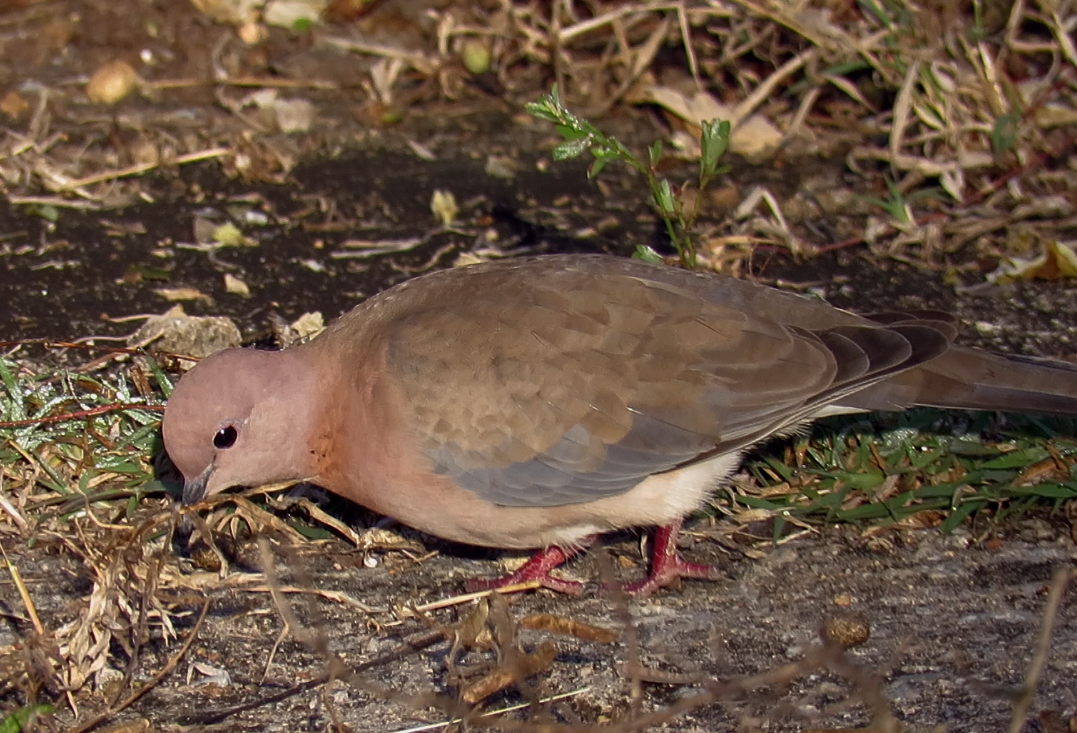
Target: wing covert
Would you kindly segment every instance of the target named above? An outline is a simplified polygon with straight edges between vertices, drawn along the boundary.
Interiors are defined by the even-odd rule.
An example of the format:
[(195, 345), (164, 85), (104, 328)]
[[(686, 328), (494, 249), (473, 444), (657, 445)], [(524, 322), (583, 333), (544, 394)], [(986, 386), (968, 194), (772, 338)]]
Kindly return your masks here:
[(413, 298), (391, 318), (386, 354), (389, 370), (402, 391), (408, 421), (435, 471), (494, 503), (516, 506), (550, 506), (584, 502), (623, 493), (647, 477), (756, 440), (797, 418), (805, 419), (822, 396), (852, 391), (916, 361), (904, 335), (883, 325), (845, 326), (821, 333), (782, 324), (713, 302), (700, 292), (646, 277), (646, 268), (597, 276), (590, 267), (583, 271), (563, 267), (509, 266), (498, 268), (463, 268), (424, 279), (423, 298)]

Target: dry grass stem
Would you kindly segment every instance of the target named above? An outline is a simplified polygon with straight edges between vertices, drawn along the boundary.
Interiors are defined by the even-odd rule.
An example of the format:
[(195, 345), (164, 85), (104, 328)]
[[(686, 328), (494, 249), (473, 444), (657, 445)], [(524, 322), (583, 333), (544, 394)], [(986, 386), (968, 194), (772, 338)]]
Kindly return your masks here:
[(1070, 567), (1057, 569), (1052, 580), (1043, 613), (1040, 632), (1024, 683), (1014, 701), (1013, 712), (1009, 729), (1010, 733), (1020, 733), (1024, 728), (1035, 694), (1038, 683), (1044, 669), (1051, 646), (1052, 635), (1064, 592), (1068, 584), (1077, 579), (1077, 568)]

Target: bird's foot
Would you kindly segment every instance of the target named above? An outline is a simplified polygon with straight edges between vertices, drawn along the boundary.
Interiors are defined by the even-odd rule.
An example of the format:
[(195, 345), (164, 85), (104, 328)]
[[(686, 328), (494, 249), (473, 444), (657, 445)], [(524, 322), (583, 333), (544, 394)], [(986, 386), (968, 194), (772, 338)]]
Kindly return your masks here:
[(578, 553), (580, 550), (566, 550), (556, 546), (552, 546), (536, 552), (522, 567), (515, 572), (498, 578), (468, 580), (464, 587), (470, 592), (479, 592), (532, 581), (539, 581), (541, 587), (570, 595), (581, 595), (586, 587), (582, 582), (565, 580), (551, 576), (550, 571), (559, 566)]
[(680, 528), (680, 522), (661, 527), (656, 530), (651, 566), (647, 577), (641, 581), (624, 585), (623, 589), (626, 593), (642, 597), (648, 596), (660, 588), (679, 583), (679, 579), (684, 578), (716, 580), (724, 577), (718, 568), (710, 565), (690, 562), (683, 559), (676, 548), (676, 538)]
[(664, 587), (677, 584), (681, 578), (716, 580), (724, 577), (716, 567), (709, 565), (685, 561), (678, 553), (671, 558), (661, 562), (653, 563), (648, 575), (644, 580), (623, 585), (623, 591), (628, 594), (643, 597), (649, 596), (657, 590)]

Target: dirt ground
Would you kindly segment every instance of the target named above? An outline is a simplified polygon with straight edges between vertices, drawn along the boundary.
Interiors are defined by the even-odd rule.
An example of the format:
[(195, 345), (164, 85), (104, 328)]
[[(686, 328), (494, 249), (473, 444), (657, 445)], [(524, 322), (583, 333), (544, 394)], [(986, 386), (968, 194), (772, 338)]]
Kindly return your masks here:
[[(581, 599), (536, 592), (512, 598), (506, 611), (518, 624), (538, 614), (552, 614), (567, 631), (517, 629), (519, 641), (530, 652), (552, 643), (556, 656), (532, 681), (540, 697), (572, 692), (574, 696), (542, 708), (543, 726), (517, 716), (517, 730), (558, 730), (639, 729), (626, 723), (655, 715), (655, 728), (690, 731), (753, 730), (898, 730), (884, 723), (889, 713), (907, 730), (987, 731), (1007, 729), (1011, 699), (1021, 688), (1033, 655), (1053, 573), (1077, 559), (1067, 528), (1057, 521), (1037, 518), (1017, 522), (991, 544), (975, 543), (966, 529), (945, 537), (935, 532), (885, 534), (868, 540), (846, 527), (810, 532), (774, 548), (762, 537), (737, 536), (700, 526), (685, 550), (690, 557), (718, 562), (729, 574), (721, 583), (690, 582), (646, 600), (615, 601), (597, 588)], [(316, 589), (318, 595), (285, 594), (297, 621), (288, 636), (260, 575), (235, 566), (228, 581), (169, 557), (167, 570), (183, 576), (177, 588), (214, 588), (210, 610), (188, 655), (173, 673), (118, 717), (130, 725), (149, 724), (153, 730), (324, 730), (334, 719), (360, 731), (401, 731), (448, 720), (445, 710), (458, 687), (446, 668), (452, 643), (418, 619), (391, 622), (387, 613), (363, 613), (356, 604), (387, 608), (426, 603), (452, 595), (464, 578), (497, 572), (497, 563), (425, 540), (424, 545), (443, 552), (418, 564), (397, 552), (351, 550), (337, 540), (276, 551), (282, 587)], [(90, 590), (82, 561), (50, 544), (12, 554), (44, 619), (66, 619)], [(1033, 706), (1030, 731), (1062, 731), (1076, 701), (1073, 603), (1063, 606)], [(844, 620), (871, 637), (839, 659), (819, 660), (820, 628)], [(177, 643), (152, 622), (135, 681), (141, 685), (176, 652)], [(300, 690), (275, 703), (266, 699), (321, 677), (329, 655), (364, 668), (353, 682)], [(496, 666), (490, 653), (462, 647), (456, 665), (468, 681)], [(475, 611), (467, 605), (429, 612), (429, 623), (451, 632)], [(625, 541), (610, 546), (621, 577), (639, 573), (637, 548)], [(594, 580), (603, 572), (593, 555), (567, 569), (574, 576)], [(631, 707), (633, 663), (646, 670), (637, 710)], [(612, 645), (568, 624), (592, 625), (618, 632)], [(181, 639), (192, 631), (196, 605), (173, 622)], [(490, 710), (527, 700), (516, 692), (493, 695)], [(102, 705), (108, 689), (78, 696), (86, 709)], [(9, 624), (0, 635), (0, 644), (16, 643), (22, 636)], [(325, 640), (307, 645), (294, 640), (307, 632)], [(183, 591), (174, 588), (167, 601), (179, 601)]]
[[(595, 582), (582, 599), (530, 591), (493, 604), (485, 624), (472, 602), (414, 610), (460, 593), (462, 579), (498, 572), (501, 554), (446, 544), (399, 527), (361, 535), (359, 548), (336, 534), (300, 541), (284, 508), (265, 524), (279, 578), (265, 574), (253, 539), (218, 540), (230, 563), (227, 578), (216, 570), (212, 551), (168, 543), (164, 532), (131, 533), (146, 517), (166, 515), (173, 501), (157, 492), (128, 515), (123, 505), (76, 520), (43, 507), (32, 531), (0, 524), (3, 548), (21, 575), (46, 633), (36, 634), (14, 580), (0, 579), (0, 650), (30, 673), (0, 672), (0, 710), (4, 717), (35, 699), (55, 704), (52, 730), (76, 730), (143, 687), (146, 691), (97, 730), (347, 730), (381, 732), (493, 727), (526, 731), (1006, 730), (1037, 651), (1055, 572), (1077, 564), (1077, 537), (1063, 509), (1047, 507), (997, 528), (966, 524), (953, 533), (840, 526), (796, 530), (774, 545), (771, 523), (700, 519), (684, 538), (685, 555), (728, 569), (723, 582), (689, 582), (644, 600), (615, 598), (599, 586), (607, 555), (593, 551), (565, 571)], [(72, 1), (0, 3), (0, 108), (9, 128), (1, 169), (8, 201), (0, 205), (0, 342), (124, 338), (138, 327), (128, 316), (161, 313), (178, 301), (189, 314), (231, 316), (246, 341), (265, 339), (306, 312), (319, 311), (329, 320), (376, 291), (467, 254), (599, 251), (627, 256), (641, 243), (669, 251), (639, 176), (622, 171), (588, 182), (583, 164), (552, 161), (553, 131), (522, 114), (520, 101), (548, 89), (549, 74), (509, 91), (489, 75), (467, 80), (450, 99), (418, 75), (394, 101), (372, 101), (368, 80), (375, 58), (340, 51), (340, 26), (309, 34), (272, 31), (265, 42), (248, 48), (225, 26), (185, 3)], [(768, 239), (735, 265), (739, 272), (856, 310), (940, 307), (959, 316), (964, 343), (1030, 355), (1069, 356), (1077, 352), (1077, 279), (984, 284), (1000, 253), (980, 247), (882, 257), (859, 239), (871, 206), (846, 158), (863, 129), (838, 129), (815, 149), (755, 165), (737, 157), (704, 218), (715, 240), (743, 231), (722, 228), (738, 200), (760, 188), (776, 199), (799, 243), (822, 250), (813, 257)], [(1024, 731), (1077, 731), (1077, 590), (1064, 590)], [(507, 690), (487, 697), (483, 711), (562, 694), (566, 697), (501, 718), (446, 723), (462, 711), (456, 696), (484, 674), (534, 663), (531, 691)], [(115, 59), (154, 59), (156, 86), (113, 107), (90, 103), (81, 91), (93, 70)], [(313, 123), (301, 134), (285, 134), (247, 96), (246, 79), (280, 81), (277, 93), (313, 103)], [(417, 3), (385, 3), (362, 26), (368, 42), (402, 41), (429, 32)], [(652, 109), (617, 107), (602, 123), (640, 147), (665, 133), (664, 118)], [(96, 668), (69, 695), (56, 675), (54, 638), (79, 639)], [(637, 536), (612, 537), (608, 557), (619, 575), (642, 573)], [(820, 644), (820, 629), (839, 623), (869, 638), (845, 652)], [(1065, 212), (1012, 224), (1013, 232), (1044, 225), (1071, 239), (1077, 223)], [(132, 629), (103, 614), (83, 637), (67, 633), (98, 606), (145, 625)], [(430, 211), (437, 190), (452, 191), (460, 211), (446, 227)], [(230, 221), (243, 231), (243, 244), (219, 248), (205, 232)], [(325, 510), (363, 529), (378, 519), (331, 503)], [(359, 669), (354, 678), (319, 684), (338, 661)], [(89, 182), (96, 174), (144, 165), (148, 174)], [(675, 160), (670, 176), (691, 176), (692, 163)], [(527, 658), (512, 658), (514, 633)], [(209, 83), (224, 68), (230, 84)]]

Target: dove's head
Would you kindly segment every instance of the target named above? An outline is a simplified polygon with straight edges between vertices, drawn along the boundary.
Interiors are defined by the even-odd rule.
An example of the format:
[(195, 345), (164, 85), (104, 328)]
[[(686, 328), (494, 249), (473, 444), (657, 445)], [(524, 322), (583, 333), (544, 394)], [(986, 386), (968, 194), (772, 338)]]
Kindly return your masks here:
[(318, 387), (312, 368), (292, 351), (271, 352), (248, 349), (231, 349), (209, 356), (181, 378), (167, 404), (163, 420), (163, 439), (168, 456), (184, 476), (183, 502), (187, 505), (235, 486), (257, 486), (276, 481), (310, 478), (308, 442), (317, 402), (314, 398)]

